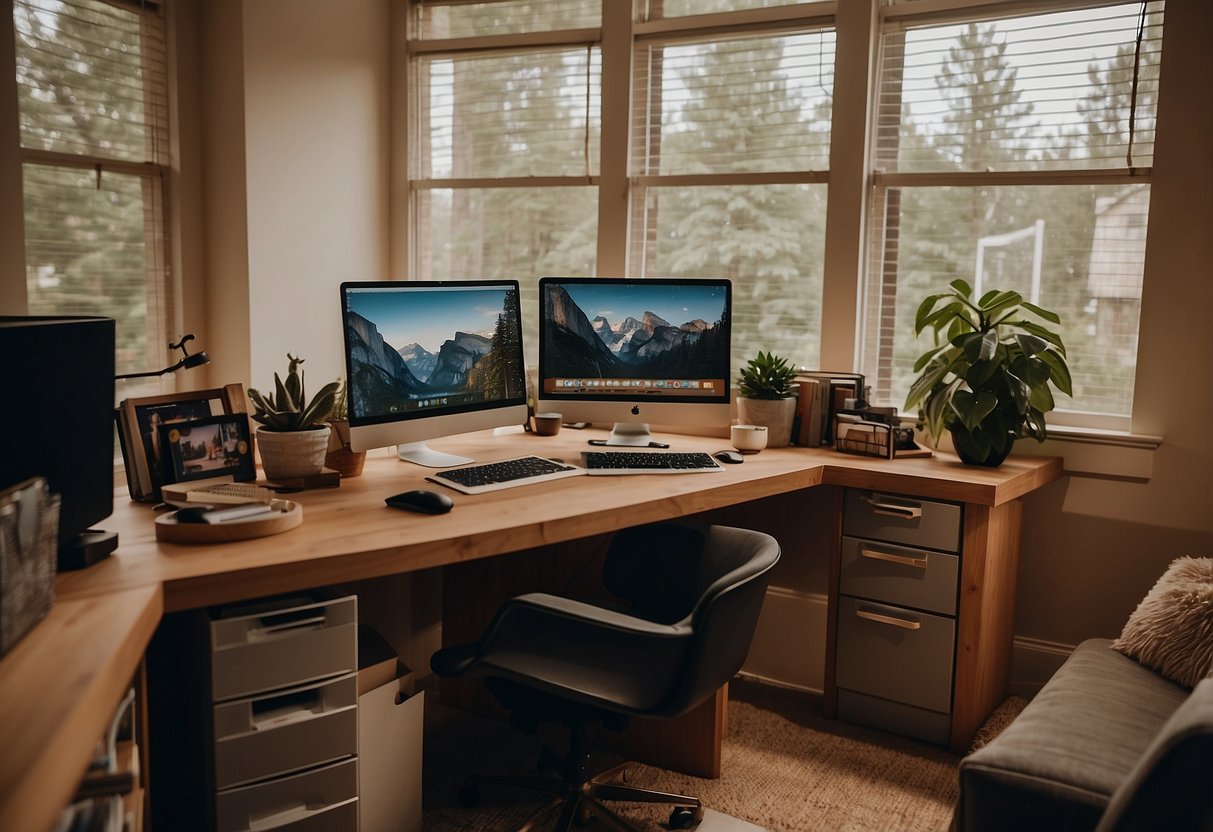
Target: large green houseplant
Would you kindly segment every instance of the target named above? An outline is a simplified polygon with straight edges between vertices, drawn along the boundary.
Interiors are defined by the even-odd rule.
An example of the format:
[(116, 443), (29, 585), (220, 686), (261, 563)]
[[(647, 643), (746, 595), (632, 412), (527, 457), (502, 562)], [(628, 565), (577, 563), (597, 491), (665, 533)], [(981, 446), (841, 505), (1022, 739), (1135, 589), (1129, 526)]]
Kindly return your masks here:
[(265, 475), (270, 481), (305, 477), (320, 473), (323, 468), (331, 430), (326, 422), (333, 408), (339, 387), (337, 382), (326, 384), (309, 400), (306, 394), (304, 376), (299, 367), (305, 360), (288, 354), (288, 369), (285, 381), (275, 372), (275, 391), (266, 395), (250, 387), (248, 394), (254, 406), (253, 419), (259, 423), (257, 439)]
[(762, 350), (742, 368), (738, 382), (738, 418), (740, 423), (767, 426), (767, 447), (782, 447), (790, 444), (791, 430), (796, 408), (796, 395), (793, 385), (796, 370), (783, 358)]
[(964, 463), (997, 466), (1005, 459), (1017, 439), (1030, 436), (1042, 442), (1046, 436), (1045, 414), (1054, 408), (1052, 388), (1072, 396), (1072, 381), (1061, 336), (1031, 318), (1055, 325), (1060, 323), (1059, 315), (1026, 301), (1017, 292), (990, 290), (974, 301), (970, 284), (958, 279), (951, 283), (949, 292), (930, 295), (922, 301), (915, 315), (915, 334), (933, 330), (936, 345), (918, 359), (913, 369), (920, 374), (908, 393), (905, 409), (919, 407), (920, 418), (936, 446), (945, 429), (950, 431), (956, 451)]

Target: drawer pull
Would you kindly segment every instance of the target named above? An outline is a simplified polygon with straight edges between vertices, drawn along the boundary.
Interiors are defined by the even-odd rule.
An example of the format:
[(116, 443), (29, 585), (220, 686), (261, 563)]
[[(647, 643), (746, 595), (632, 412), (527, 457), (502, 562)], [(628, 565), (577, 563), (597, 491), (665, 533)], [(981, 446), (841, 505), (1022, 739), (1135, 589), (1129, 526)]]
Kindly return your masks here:
[(913, 567), (926, 570), (928, 563), (926, 557), (918, 557), (901, 555), (865, 548), (860, 548), (860, 555), (865, 558), (879, 560), (901, 565)]
[(859, 608), (855, 611), (857, 617), (879, 623), (887, 624), (909, 630), (917, 630), (921, 628), (921, 623), (919, 620), (903, 618), (866, 609)]
[(920, 505), (908, 505), (886, 502), (876, 495), (870, 495), (864, 498), (873, 508), (874, 513), (906, 520), (919, 519), (922, 515), (922, 509)]

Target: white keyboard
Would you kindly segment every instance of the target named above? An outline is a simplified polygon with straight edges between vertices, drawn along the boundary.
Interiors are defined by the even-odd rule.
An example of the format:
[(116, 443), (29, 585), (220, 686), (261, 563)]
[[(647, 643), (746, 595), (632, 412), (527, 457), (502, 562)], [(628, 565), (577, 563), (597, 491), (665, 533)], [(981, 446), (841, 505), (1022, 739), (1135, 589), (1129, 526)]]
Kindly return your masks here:
[(426, 477), (430, 481), (445, 485), (467, 494), (476, 494), (586, 474), (585, 469), (536, 456), (526, 456), (507, 460), (452, 469)]

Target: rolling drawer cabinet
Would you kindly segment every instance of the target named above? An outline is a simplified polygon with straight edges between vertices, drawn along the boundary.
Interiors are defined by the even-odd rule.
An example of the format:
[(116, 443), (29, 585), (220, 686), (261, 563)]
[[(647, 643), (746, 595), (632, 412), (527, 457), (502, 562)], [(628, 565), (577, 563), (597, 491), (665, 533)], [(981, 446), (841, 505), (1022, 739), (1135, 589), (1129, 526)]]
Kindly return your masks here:
[(957, 628), (957, 604), (961, 556), (962, 507), (954, 504), (851, 489), (845, 493), (838, 590), (835, 673), (838, 717), (942, 744), (950, 741)]
[(357, 828), (358, 809), (357, 636), (357, 596), (326, 598), (318, 592), (228, 607), (213, 615), (210, 622), (215, 819), (217, 832), (249, 832), (254, 829), (287, 832), (345, 832)]

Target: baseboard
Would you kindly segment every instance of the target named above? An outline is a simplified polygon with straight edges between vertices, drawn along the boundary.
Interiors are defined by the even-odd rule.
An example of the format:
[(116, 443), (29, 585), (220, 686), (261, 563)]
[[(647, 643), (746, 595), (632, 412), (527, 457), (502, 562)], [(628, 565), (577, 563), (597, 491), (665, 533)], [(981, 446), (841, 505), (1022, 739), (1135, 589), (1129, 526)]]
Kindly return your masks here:
[(772, 586), (768, 588), (751, 648), (741, 672), (746, 676), (780, 686), (821, 693), (824, 686), (825, 651), (828, 602), (827, 595), (803, 592), (783, 587)]
[(1075, 645), (1070, 645), (1023, 637), (1015, 637), (1013, 645), (1010, 693), (1030, 699), (1040, 690), (1075, 649)]

